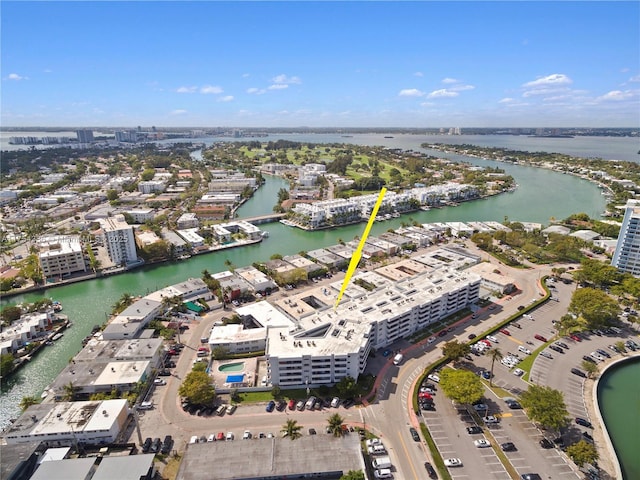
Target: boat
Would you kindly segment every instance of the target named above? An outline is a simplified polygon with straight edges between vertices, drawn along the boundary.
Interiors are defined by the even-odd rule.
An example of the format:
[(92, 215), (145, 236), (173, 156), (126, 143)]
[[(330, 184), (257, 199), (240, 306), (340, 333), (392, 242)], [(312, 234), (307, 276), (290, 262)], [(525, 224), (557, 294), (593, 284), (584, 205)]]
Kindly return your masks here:
[(262, 231), (261, 234), (262, 238), (268, 238), (269, 236), (269, 232), (267, 231)]
[(395, 138), (392, 136), (384, 136), (384, 138), (390, 139), (391, 138)]
[(54, 335), (51, 339), (52, 341), (56, 341), (63, 337), (63, 335), (62, 333), (58, 333)]

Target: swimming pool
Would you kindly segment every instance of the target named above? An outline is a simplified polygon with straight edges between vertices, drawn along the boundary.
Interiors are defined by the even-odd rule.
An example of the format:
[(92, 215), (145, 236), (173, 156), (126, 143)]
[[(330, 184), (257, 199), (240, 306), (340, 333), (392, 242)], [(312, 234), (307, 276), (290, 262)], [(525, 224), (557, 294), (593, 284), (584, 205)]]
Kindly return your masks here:
[(232, 363), (221, 365), (218, 368), (219, 371), (224, 373), (235, 372), (239, 372), (244, 370), (244, 362), (234, 362), (236, 363)]

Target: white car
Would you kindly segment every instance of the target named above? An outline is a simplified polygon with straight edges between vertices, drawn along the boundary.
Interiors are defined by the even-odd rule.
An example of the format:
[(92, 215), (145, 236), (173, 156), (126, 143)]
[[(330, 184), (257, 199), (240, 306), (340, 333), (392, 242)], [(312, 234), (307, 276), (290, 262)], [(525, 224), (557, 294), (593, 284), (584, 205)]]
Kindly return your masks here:
[(250, 431), (246, 430), (247, 431), (244, 431), (242, 439), (244, 440), (253, 438), (252, 437), (252, 435)]
[(491, 341), (495, 343), (499, 343), (498, 339), (495, 336), (491, 335), (487, 335), (486, 338)]
[(433, 343), (436, 339), (436, 337), (432, 336), (430, 337), (429, 337), (427, 341), (429, 345), (430, 344)]
[(524, 370), (520, 369), (521, 368), (516, 368), (513, 372), (513, 374), (517, 376), (521, 376), (525, 373)]
[(210, 434), (207, 438), (207, 442), (212, 442), (216, 441), (216, 435), (214, 434)]
[(491, 415), (483, 417), (483, 420), (485, 424), (495, 424), (499, 423), (499, 419), (496, 416)]
[(448, 459), (444, 459), (444, 462), (445, 466), (450, 467), (461, 467), (462, 465), (462, 461), (458, 458), (446, 458)]
[(367, 447), (371, 447), (377, 445), (382, 445), (382, 440), (378, 438), (374, 438), (372, 439), (367, 439), (365, 443)]
[(229, 441), (230, 441), (234, 440), (234, 436), (233, 432), (227, 432), (226, 436), (226, 440)]
[(158, 378), (154, 379), (154, 385), (166, 385), (166, 381), (163, 379)]
[(530, 350), (526, 348), (521, 345), (519, 346), (518, 347), (518, 351), (519, 351), (526, 354), (526, 355), (530, 355), (531, 353), (531, 351)]
[(430, 380), (435, 381), (433, 382), (439, 383), (440, 378), (439, 375), (434, 373), (435, 374), (429, 374), (427, 378)]
[(590, 353), (590, 356), (601, 362), (605, 361), (605, 357), (598, 353), (598, 352), (595, 351)]
[(383, 469), (378, 469), (374, 471), (374, 474), (375, 478), (380, 479), (387, 479), (392, 478), (392, 473), (390, 469), (388, 468), (381, 468)]
[(491, 447), (491, 444), (485, 439), (479, 439), (474, 441), (474, 445), (478, 448), (486, 448)]
[(199, 437), (196, 435), (192, 436), (191, 437), (189, 443), (190, 444), (200, 443), (199, 442)]

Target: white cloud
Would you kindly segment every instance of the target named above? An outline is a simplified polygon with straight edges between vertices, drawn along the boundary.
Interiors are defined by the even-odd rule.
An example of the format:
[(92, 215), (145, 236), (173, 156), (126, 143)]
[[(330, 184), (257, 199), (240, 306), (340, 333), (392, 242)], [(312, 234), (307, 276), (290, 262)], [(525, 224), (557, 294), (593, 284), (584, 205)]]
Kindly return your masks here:
[(205, 94), (219, 94), (223, 92), (223, 90), (221, 87), (217, 86), (205, 85), (200, 89), (200, 93)]
[(413, 75), (417, 77), (422, 77), (425, 75), (422, 72), (418, 71), (413, 74)]
[(459, 96), (459, 93), (457, 92), (445, 89), (440, 89), (432, 92), (428, 94), (427, 98), (434, 98), (451, 97), (455, 97)]
[(226, 96), (220, 97), (216, 100), (219, 102), (229, 102), (233, 100), (234, 100), (234, 96), (230, 95)]
[(50, 69), (46, 69), (45, 68), (44, 73), (51, 73), (54, 71)]
[(598, 98), (598, 100), (607, 101), (622, 101), (634, 97), (638, 93), (629, 90), (625, 91), (615, 90), (609, 92), (602, 96)]
[(543, 87), (551, 85), (555, 86), (562, 85), (567, 85), (573, 83), (571, 79), (567, 76), (563, 74), (552, 74), (545, 77), (539, 78), (533, 81), (528, 82), (523, 85), (525, 87), (532, 88)]
[(19, 75), (20, 74), (14, 73), (10, 73), (7, 78), (10, 80), (19, 81), (24, 80), (28, 80), (28, 77)]
[(182, 115), (187, 113), (187, 110), (183, 109), (177, 109), (170, 112), (170, 115)]
[(523, 92), (523, 97), (527, 98), (528, 97), (542, 95), (546, 95), (557, 94), (563, 92), (567, 92), (571, 91), (567, 88), (537, 88)]
[(398, 94), (399, 96), (416, 97), (421, 97), (425, 95), (425, 93), (417, 89), (413, 88), (414, 89), (405, 89), (401, 90)]
[(464, 84), (460, 84), (458, 85), (454, 85), (448, 88), (450, 89), (447, 90), (454, 91), (462, 91), (471, 90), (475, 89), (475, 87), (471, 85)]
[(515, 100), (513, 98), (507, 97), (498, 101), (498, 103), (504, 104), (513, 103)]
[(268, 87), (268, 90), (279, 90), (286, 89), (288, 88), (288, 84), (273, 84)]
[(630, 78), (629, 81), (630, 82), (640, 82), (640, 75), (636, 75), (636, 76)]
[(301, 79), (299, 77), (295, 76), (289, 77), (285, 74), (281, 74), (272, 78), (272, 82), (275, 84), (299, 84), (301, 83)]
[(254, 94), (259, 95), (266, 93), (266, 90), (264, 89), (257, 89), (259, 88), (251, 87), (253, 88), (248, 88), (246, 91), (246, 93), (250, 94)]
[(243, 75), (242, 73), (242, 78), (246, 78), (250, 77), (250, 74), (248, 73), (244, 73)]
[(459, 83), (460, 81), (456, 79), (448, 77), (447, 77), (442, 80), (442, 83), (446, 84)]
[(178, 93), (194, 93), (197, 91), (197, 87), (195, 86), (186, 87), (188, 86), (181, 86), (183, 87), (179, 87), (176, 91)]

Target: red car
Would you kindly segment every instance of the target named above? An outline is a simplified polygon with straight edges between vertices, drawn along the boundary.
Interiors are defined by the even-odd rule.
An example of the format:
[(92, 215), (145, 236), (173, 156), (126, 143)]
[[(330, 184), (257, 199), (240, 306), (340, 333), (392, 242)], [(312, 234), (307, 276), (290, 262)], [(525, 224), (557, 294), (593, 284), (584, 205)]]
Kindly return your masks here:
[(488, 346), (486, 347), (491, 347), (491, 342), (489, 340), (483, 339), (482, 340), (478, 341), (483, 343)]
[(295, 409), (296, 401), (294, 399), (290, 399), (288, 403), (288, 408), (289, 410), (293, 410)]
[(509, 336), (511, 335), (509, 331), (505, 329), (502, 329), (499, 331), (505, 335)]
[(432, 396), (429, 393), (425, 392), (420, 392), (419, 394), (419, 398), (422, 399), (427, 399), (432, 400)]
[(533, 336), (535, 337), (534, 338), (542, 342), (547, 342), (547, 339), (541, 335), (537, 334)]
[(571, 334), (573, 335), (570, 335), (570, 338), (575, 341), (580, 342), (581, 342), (581, 338), (579, 336), (575, 335)]

